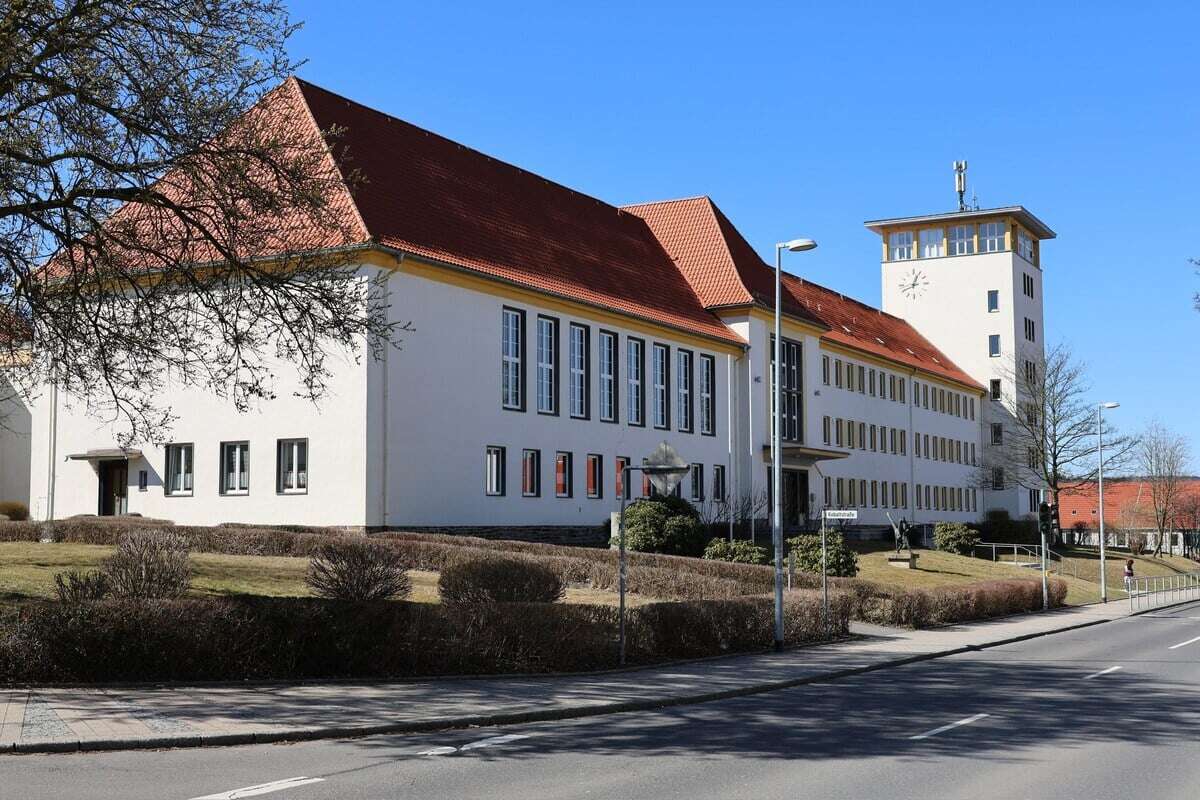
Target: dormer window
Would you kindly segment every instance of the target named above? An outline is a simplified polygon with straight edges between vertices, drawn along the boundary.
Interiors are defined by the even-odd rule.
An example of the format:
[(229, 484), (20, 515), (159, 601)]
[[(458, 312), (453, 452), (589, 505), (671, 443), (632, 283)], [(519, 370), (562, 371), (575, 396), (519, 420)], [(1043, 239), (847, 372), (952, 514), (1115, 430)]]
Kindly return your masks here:
[(958, 225), (952, 226), (949, 230), (949, 255), (968, 255), (975, 253), (974, 234), (974, 225)]
[(909, 260), (914, 257), (913, 250), (914, 237), (912, 231), (893, 232), (889, 236), (890, 259), (894, 261), (903, 260)]

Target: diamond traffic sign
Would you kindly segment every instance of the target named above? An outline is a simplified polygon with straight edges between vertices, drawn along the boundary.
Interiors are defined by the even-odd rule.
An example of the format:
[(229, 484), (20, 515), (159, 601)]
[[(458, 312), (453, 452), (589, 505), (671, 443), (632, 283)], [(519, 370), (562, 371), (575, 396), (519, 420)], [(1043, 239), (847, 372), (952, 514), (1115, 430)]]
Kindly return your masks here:
[(689, 464), (664, 440), (657, 447), (643, 462), (641, 471), (646, 474), (657, 491), (664, 496), (671, 493), (689, 471)]

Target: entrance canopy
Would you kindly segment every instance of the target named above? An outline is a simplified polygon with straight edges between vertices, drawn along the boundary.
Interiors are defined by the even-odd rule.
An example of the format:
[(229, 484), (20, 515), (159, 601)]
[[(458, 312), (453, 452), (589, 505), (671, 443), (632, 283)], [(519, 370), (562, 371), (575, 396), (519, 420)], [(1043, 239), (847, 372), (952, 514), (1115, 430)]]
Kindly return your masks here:
[(115, 447), (111, 448), (92, 449), (82, 453), (69, 454), (67, 460), (85, 460), (89, 461), (110, 460), (130, 460), (142, 457), (142, 451), (132, 448)]
[[(806, 468), (814, 466), (817, 462), (843, 459), (849, 457), (849, 452), (845, 451), (814, 447), (798, 444), (786, 444), (782, 445), (782, 466)], [(763, 462), (771, 463), (773, 459), (770, 445), (764, 445), (763, 450)]]

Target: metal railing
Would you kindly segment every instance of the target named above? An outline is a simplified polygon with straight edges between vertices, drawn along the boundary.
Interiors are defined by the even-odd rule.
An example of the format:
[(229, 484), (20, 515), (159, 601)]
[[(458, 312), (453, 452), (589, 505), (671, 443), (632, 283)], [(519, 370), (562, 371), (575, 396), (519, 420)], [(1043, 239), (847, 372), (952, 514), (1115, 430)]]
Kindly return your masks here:
[(1134, 577), (1126, 581), (1126, 589), (1129, 593), (1130, 607), (1131, 611), (1158, 605), (1194, 600), (1200, 600), (1200, 572), (1191, 572), (1174, 575), (1143, 577)]
[[(1021, 564), (1041, 563), (1041, 545), (1029, 545), (1013, 543), (980, 542), (975, 545), (976, 554), (981, 550), (990, 554), (990, 558), (993, 562), (1005, 560), (1003, 558), (1011, 553), (1013, 559), (1007, 563)], [(1022, 555), (1026, 556), (1026, 560), (1019, 559)]]

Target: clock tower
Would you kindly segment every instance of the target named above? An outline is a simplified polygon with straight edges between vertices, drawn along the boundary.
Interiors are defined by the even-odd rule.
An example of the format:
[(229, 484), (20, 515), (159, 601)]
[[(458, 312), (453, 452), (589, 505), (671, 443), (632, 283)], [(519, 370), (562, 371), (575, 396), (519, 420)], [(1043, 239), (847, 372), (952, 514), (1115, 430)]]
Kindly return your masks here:
[(1005, 430), (1015, 424), (1014, 415), (1022, 405), (1017, 377), (1030, 369), (1041, 369), (1044, 359), (1044, 340), (1041, 243), (1056, 237), (1054, 231), (1021, 205), (979, 210), (964, 208), (960, 200), (960, 211), (868, 221), (866, 227), (881, 237), (882, 310), (907, 321), (988, 391), (983, 404), (981, 439), (985, 456), (980, 462), (991, 467), (983, 476), (981, 511), (1004, 507), (1015, 519), (1037, 512), (1037, 487), (1019, 485), (1017, 477), (995, 466), (1000, 460), (986, 458), (993, 441), (1002, 446)]

